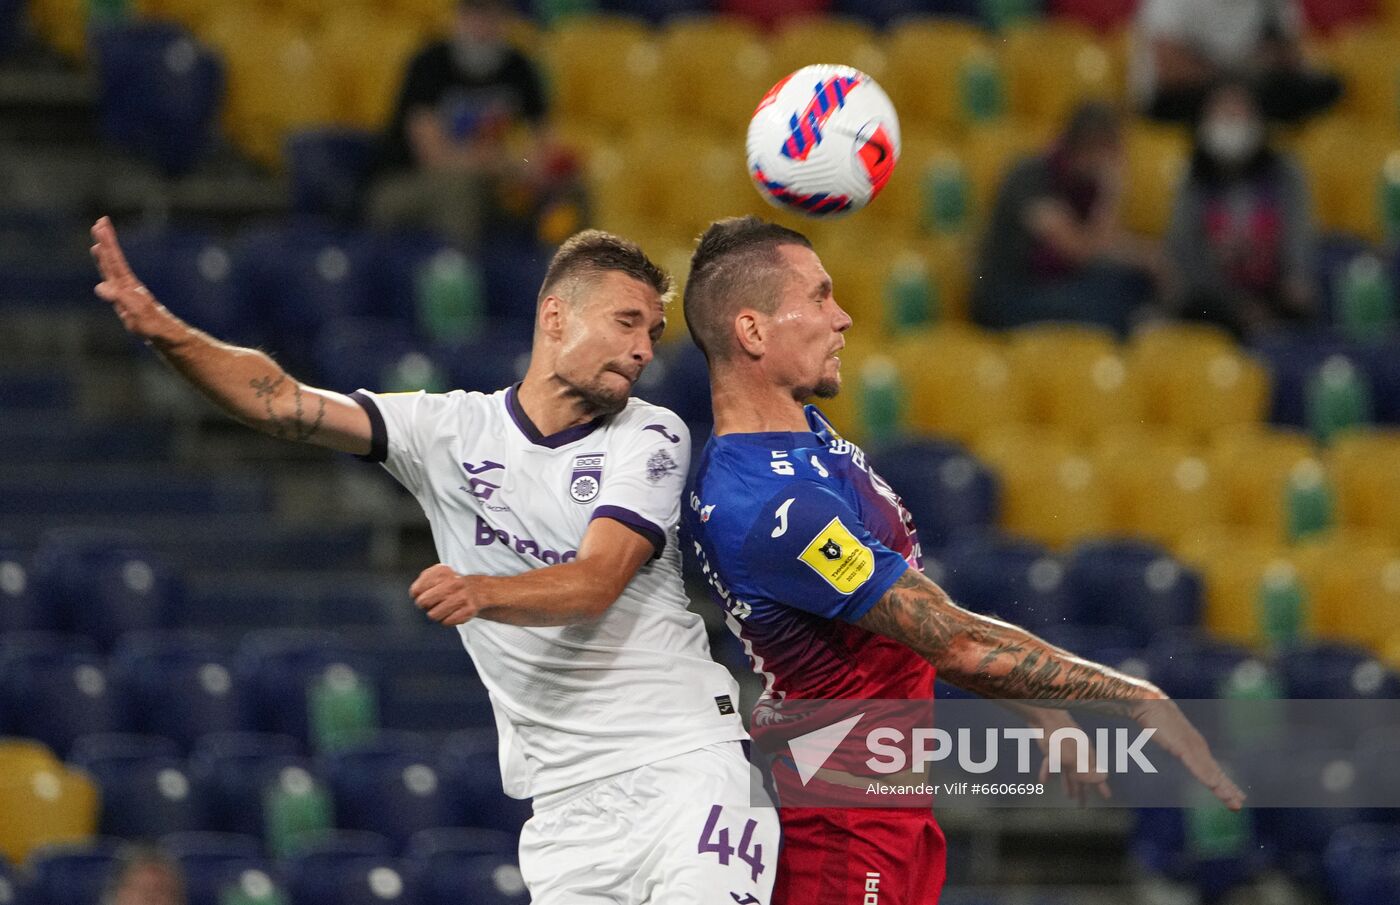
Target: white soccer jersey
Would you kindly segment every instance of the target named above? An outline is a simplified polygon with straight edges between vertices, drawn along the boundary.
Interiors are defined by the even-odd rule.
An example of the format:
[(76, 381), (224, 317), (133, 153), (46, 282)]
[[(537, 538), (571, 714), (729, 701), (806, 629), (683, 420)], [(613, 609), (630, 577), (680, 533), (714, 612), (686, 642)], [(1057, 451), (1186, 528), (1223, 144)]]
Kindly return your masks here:
[(500, 759), (505, 793), (521, 799), (555, 791), (721, 742), (746, 738), (737, 710), (738, 689), (728, 671), (711, 659), (702, 621), (688, 610), (680, 576), (679, 507), (690, 451), (688, 429), (674, 413), (633, 398), (622, 413), (544, 437), (525, 414), (512, 388), (491, 394), (472, 392), (386, 394), (354, 393), (374, 425), (371, 460), (381, 462), (415, 496), (429, 519), (439, 559), (461, 574), (511, 575), (573, 559), (592, 518), (614, 518), (646, 536), (659, 550), (599, 620), (563, 627), (516, 627), (476, 618), (458, 629), (490, 694), (500, 738)]

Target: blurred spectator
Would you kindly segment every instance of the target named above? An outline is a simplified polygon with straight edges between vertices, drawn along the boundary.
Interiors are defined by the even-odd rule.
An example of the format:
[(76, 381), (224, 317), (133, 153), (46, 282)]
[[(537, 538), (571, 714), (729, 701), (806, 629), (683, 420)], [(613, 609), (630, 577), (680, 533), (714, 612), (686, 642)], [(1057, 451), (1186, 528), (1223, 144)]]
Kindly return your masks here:
[(102, 905), (186, 905), (183, 875), (178, 865), (157, 849), (137, 848), (129, 852), (119, 865), (102, 898)]
[(429, 45), (412, 59), (375, 166), (367, 206), (368, 218), (378, 226), (432, 230), (466, 247), (474, 246), (489, 224), (530, 224), (562, 185), (569, 185), (575, 165), (567, 153), (546, 144), (541, 128), (547, 108), (541, 80), (534, 64), (507, 41), (509, 7), (504, 0), (460, 0), (452, 38)]
[(1125, 334), (1135, 322), (1151, 313), (1154, 292), (1153, 275), (1161, 270), (1160, 252), (1151, 244), (1127, 233), (1119, 216), (1126, 164), (1118, 112), (1101, 103), (1087, 103), (1076, 109), (1059, 141), (1047, 152), (1016, 162), (1001, 185), (981, 249), (973, 301), (973, 320), (989, 328), (1009, 328), (1040, 321), (1076, 321), (1100, 324)]
[(1307, 68), (1299, 45), (1304, 20), (1296, 0), (1144, 0), (1138, 14), (1133, 71), (1135, 93), (1142, 110), (1155, 119), (1180, 122), (1194, 121), (1209, 87), (1228, 72), (1240, 73), (1254, 85), (1267, 118), (1294, 122), (1326, 109), (1337, 101), (1343, 88), (1335, 76)]
[(1315, 232), (1303, 170), (1293, 159), (1269, 146), (1267, 128), (1254, 95), (1245, 83), (1223, 80), (1206, 97), (1198, 126), (1189, 172), (1178, 191), (1167, 236), (1168, 254), (1180, 285), (1172, 306), (1181, 317), (1221, 324), (1242, 337), (1274, 323), (1310, 319), (1316, 312), (1309, 264), (1314, 258)]

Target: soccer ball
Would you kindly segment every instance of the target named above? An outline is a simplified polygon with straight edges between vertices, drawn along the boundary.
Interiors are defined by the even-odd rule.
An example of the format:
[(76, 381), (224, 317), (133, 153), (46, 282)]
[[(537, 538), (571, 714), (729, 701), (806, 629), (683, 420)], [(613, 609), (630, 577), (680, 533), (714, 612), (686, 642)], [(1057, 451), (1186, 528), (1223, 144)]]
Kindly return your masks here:
[(898, 118), (889, 97), (869, 75), (850, 67), (834, 65), (808, 65), (781, 80), (764, 95), (750, 121), (747, 136), (747, 165), (758, 191), (770, 204), (814, 217), (833, 217), (851, 213), (867, 205), (885, 186), (898, 159), (901, 146)]

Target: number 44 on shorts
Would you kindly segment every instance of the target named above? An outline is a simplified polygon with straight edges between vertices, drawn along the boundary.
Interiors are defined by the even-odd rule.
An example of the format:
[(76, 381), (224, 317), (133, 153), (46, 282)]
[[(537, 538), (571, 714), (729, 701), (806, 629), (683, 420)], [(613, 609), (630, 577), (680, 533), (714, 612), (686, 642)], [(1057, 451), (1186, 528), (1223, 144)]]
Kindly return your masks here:
[(723, 806), (717, 804), (712, 807), (698, 843), (698, 854), (715, 853), (721, 865), (729, 865), (731, 857), (736, 857), (749, 865), (752, 871), (752, 880), (756, 883), (764, 868), (762, 843), (753, 843), (753, 836), (757, 826), (757, 820), (747, 819), (740, 837), (737, 850), (730, 843), (730, 828), (718, 826), (723, 816)]

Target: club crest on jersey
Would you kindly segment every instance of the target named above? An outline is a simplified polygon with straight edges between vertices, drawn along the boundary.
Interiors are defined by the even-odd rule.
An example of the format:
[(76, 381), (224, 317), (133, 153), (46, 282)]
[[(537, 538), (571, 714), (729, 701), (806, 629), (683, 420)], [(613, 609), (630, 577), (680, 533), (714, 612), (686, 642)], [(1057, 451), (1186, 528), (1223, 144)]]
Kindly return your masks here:
[(815, 535), (798, 558), (822, 577), (825, 581), (842, 594), (851, 594), (868, 581), (873, 573), (874, 555), (871, 549), (860, 542), (838, 517), (833, 519)]
[(600, 493), (604, 453), (593, 453), (575, 457), (570, 478), (570, 497), (578, 503), (588, 503), (595, 499)]

